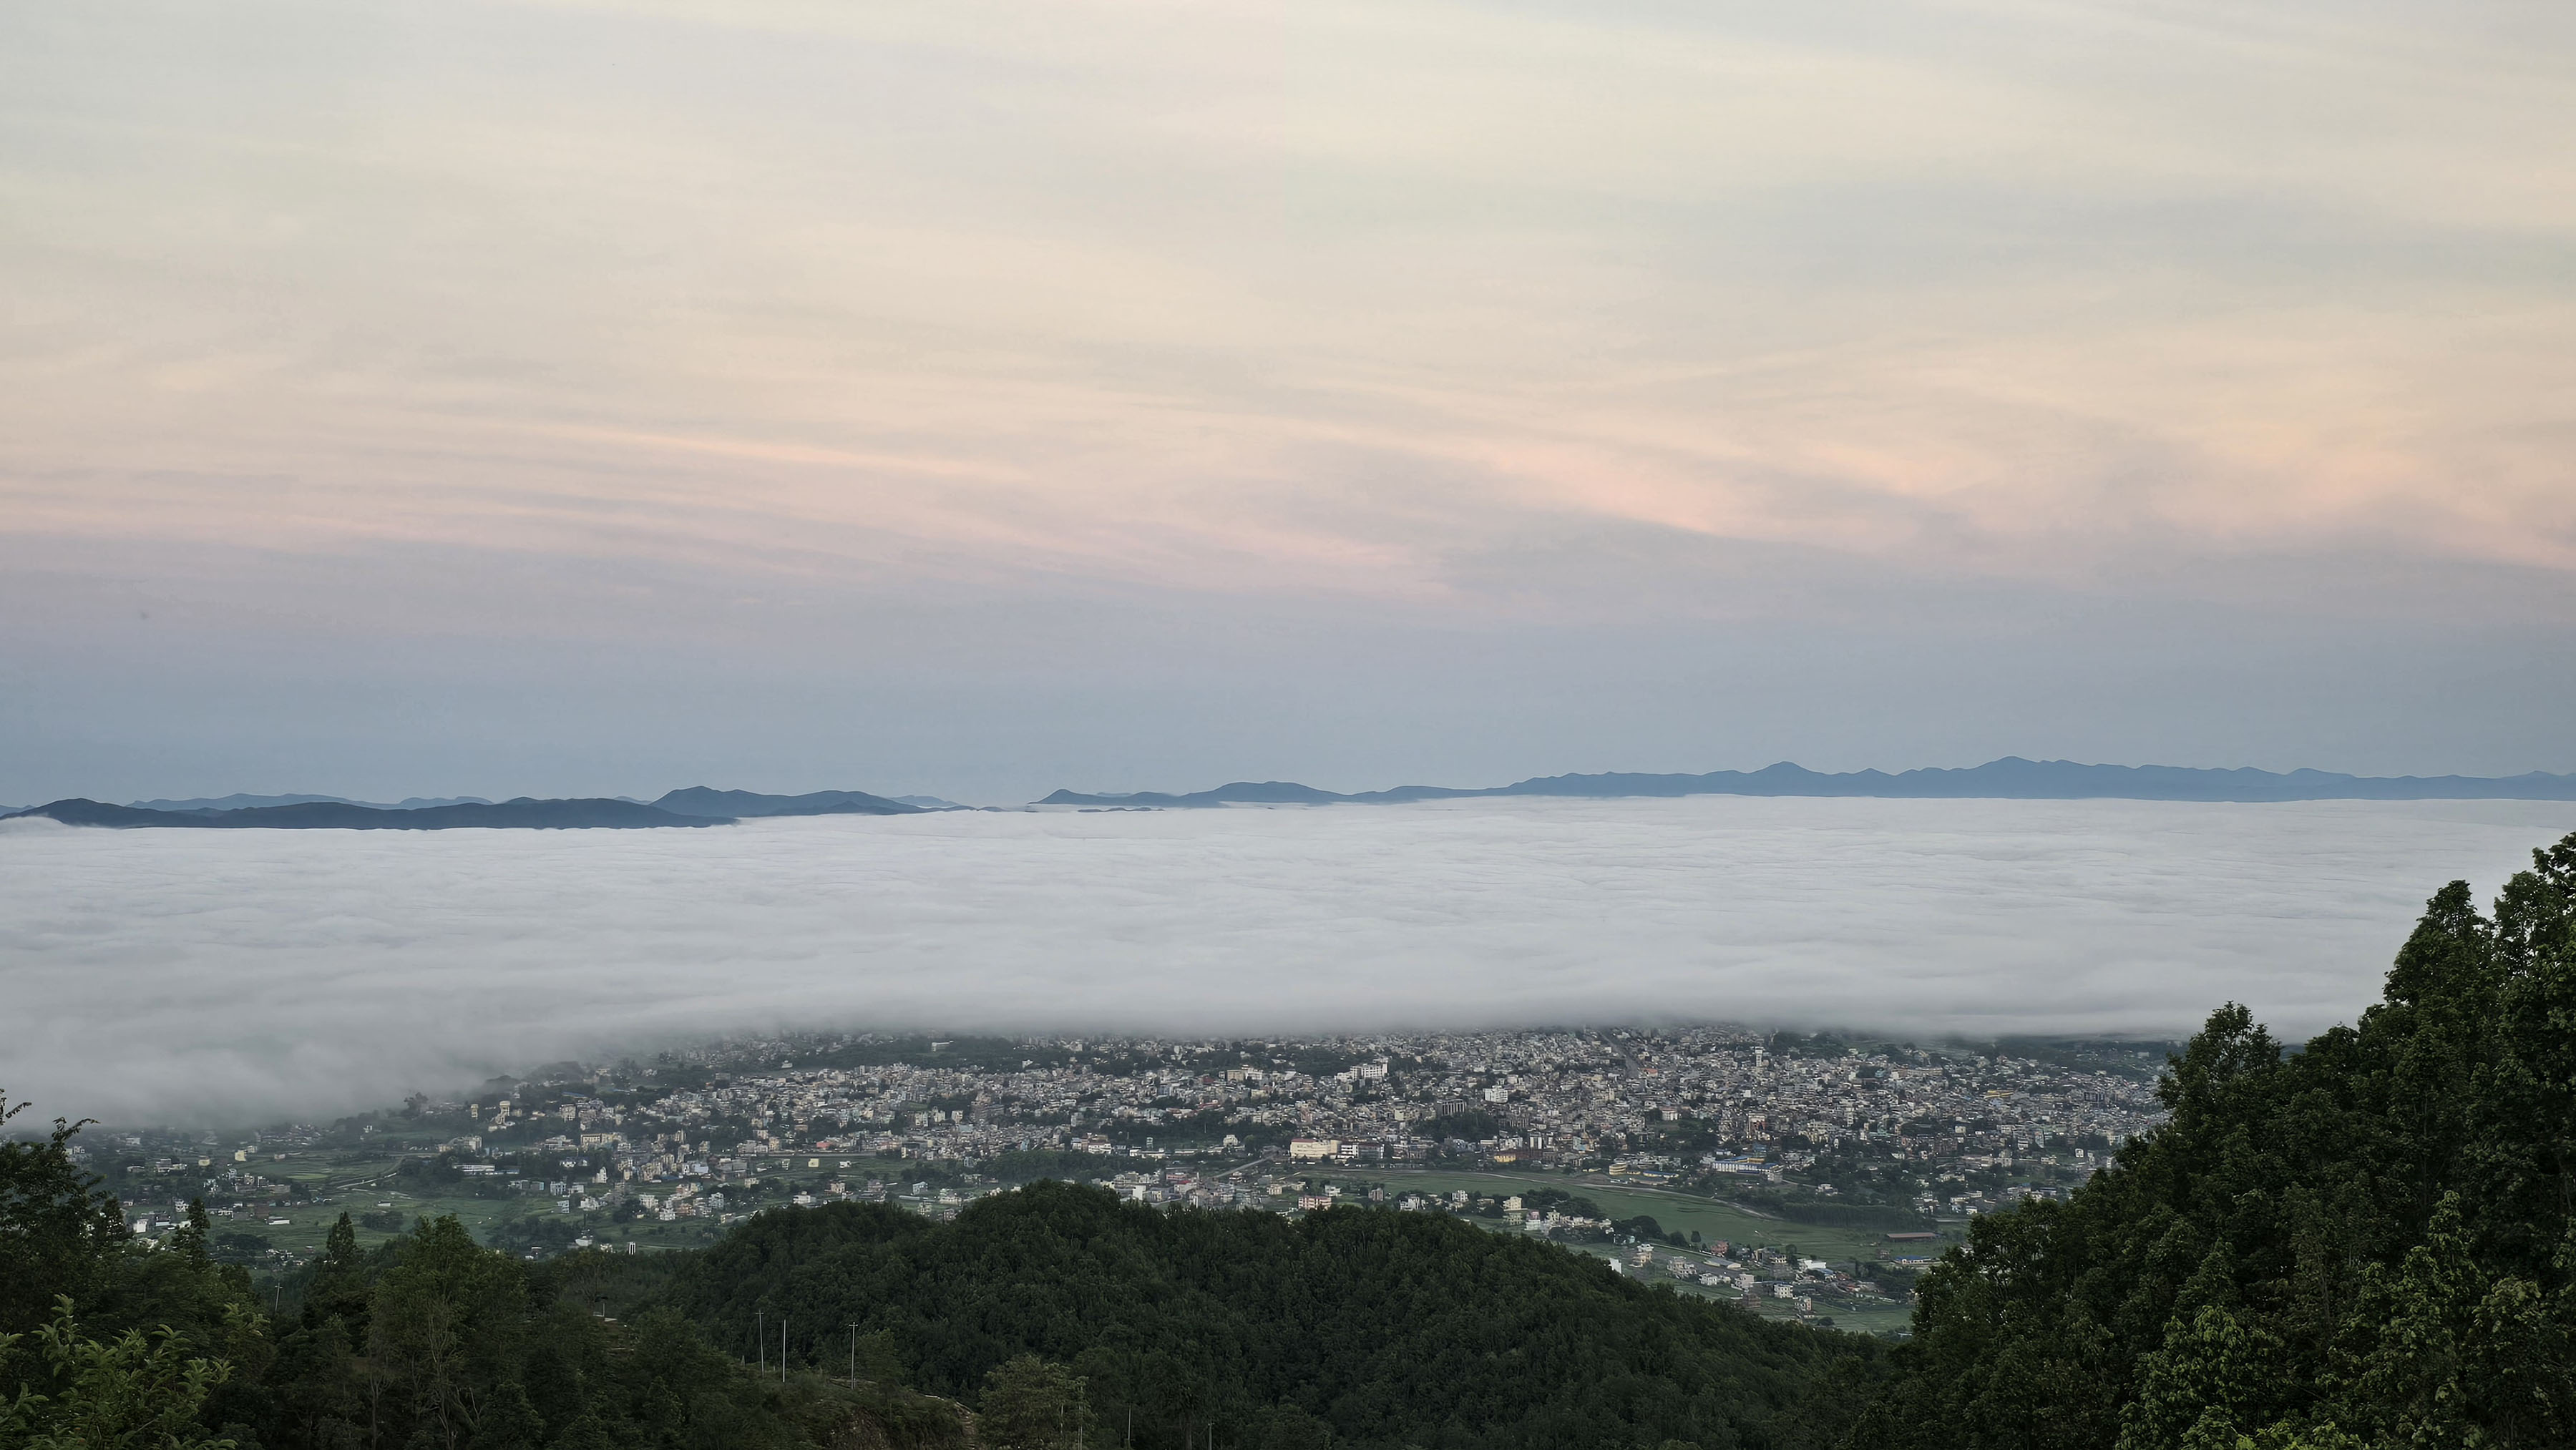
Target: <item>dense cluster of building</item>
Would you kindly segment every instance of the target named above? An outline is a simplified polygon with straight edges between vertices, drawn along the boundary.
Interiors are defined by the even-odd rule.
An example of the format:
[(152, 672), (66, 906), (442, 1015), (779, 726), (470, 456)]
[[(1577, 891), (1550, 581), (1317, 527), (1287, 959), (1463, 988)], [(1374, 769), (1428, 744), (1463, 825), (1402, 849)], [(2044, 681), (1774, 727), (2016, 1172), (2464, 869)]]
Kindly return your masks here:
[[(1039, 1176), (1079, 1178), (1145, 1203), (1303, 1213), (1354, 1200), (1468, 1217), (1607, 1254), (1623, 1271), (1805, 1315), (1902, 1300), (1855, 1262), (1823, 1263), (1764, 1246), (1700, 1242), (1598, 1217), (1581, 1189), (1454, 1191), (1393, 1168), (1577, 1170), (1590, 1181), (1702, 1191), (1807, 1221), (1919, 1229), (2076, 1184), (2122, 1142), (2161, 1120), (2154, 1084), (2163, 1054), (2110, 1043), (2016, 1054), (1835, 1042), (1711, 1027), (1212, 1041), (1037, 1039), (1013, 1043), (806, 1037), (726, 1043), (620, 1066), (565, 1064), (447, 1101), (415, 1096), (401, 1112), (240, 1135), (117, 1130), (90, 1135), (73, 1150), (112, 1180), (141, 1233), (166, 1232), (199, 1196), (219, 1219), (265, 1231), (339, 1206), (344, 1189), (397, 1229), (409, 1205), (461, 1196), (512, 1200), (486, 1231), (533, 1256), (618, 1239), (631, 1251), (642, 1219), (689, 1243), (758, 1208), (842, 1199), (889, 1202), (945, 1218), (974, 1196)], [(1903, 1279), (1936, 1235), (1896, 1232), (1876, 1259)], [(1814, 1211), (1830, 1200), (1877, 1217), (1833, 1221)]]
[[(1737, 1029), (1578, 1031), (1386, 1036), (1313, 1042), (1029, 1041), (1019, 1061), (942, 1061), (938, 1052), (866, 1066), (829, 1066), (853, 1039), (731, 1043), (606, 1087), (605, 1071), (585, 1090), (428, 1107), (468, 1113), (479, 1129), (447, 1144), (465, 1173), (508, 1174), (511, 1167), (470, 1161), (507, 1141), (522, 1169), (531, 1147), (562, 1174), (513, 1178), (515, 1186), (579, 1204), (587, 1185), (665, 1184), (654, 1210), (676, 1216), (721, 1209), (723, 1183), (770, 1174), (856, 1169), (878, 1178), (890, 1159), (975, 1165), (1014, 1154), (1073, 1153), (1160, 1163), (1212, 1156), (1342, 1165), (1470, 1158), (1490, 1165), (1577, 1166), (1651, 1182), (1770, 1183), (1792, 1192), (1887, 1199), (1893, 1165), (1911, 1206), (1938, 1213), (1991, 1207), (1999, 1169), (2082, 1170), (2160, 1117), (2151, 1078), (2162, 1057), (2108, 1048), (2081, 1062), (1766, 1039)], [(1188, 1201), (1233, 1202), (1242, 1190), (1189, 1176)], [(1103, 1179), (1142, 1165), (1102, 1162)]]
[[(456, 1123), (438, 1158), (454, 1176), (553, 1198), (568, 1213), (637, 1200), (659, 1219), (727, 1215), (727, 1186), (791, 1180), (812, 1193), (905, 1196), (904, 1163), (972, 1168), (1016, 1155), (1085, 1155), (1056, 1165), (1157, 1201), (1294, 1206), (1280, 1168), (1430, 1162), (1581, 1168), (1645, 1182), (1820, 1196), (1956, 1215), (2075, 1179), (2161, 1116), (2152, 1086), (2162, 1055), (2106, 1045), (2071, 1060), (1823, 1042), (1714, 1027), (1665, 1031), (1596, 1030), (1215, 1041), (1041, 1039), (960, 1053), (944, 1042), (897, 1053), (871, 1038), (792, 1038), (721, 1044), (642, 1067), (577, 1069), (448, 1102), (415, 1097), (403, 1115), (415, 1124)], [(287, 1185), (258, 1176), (326, 1133), (294, 1124), (233, 1142), (202, 1134), (121, 1133), (101, 1144), (130, 1176), (188, 1180), (218, 1203), (283, 1198)], [(1273, 1172), (1220, 1178), (1206, 1158)], [(331, 1136), (376, 1132), (374, 1121)]]

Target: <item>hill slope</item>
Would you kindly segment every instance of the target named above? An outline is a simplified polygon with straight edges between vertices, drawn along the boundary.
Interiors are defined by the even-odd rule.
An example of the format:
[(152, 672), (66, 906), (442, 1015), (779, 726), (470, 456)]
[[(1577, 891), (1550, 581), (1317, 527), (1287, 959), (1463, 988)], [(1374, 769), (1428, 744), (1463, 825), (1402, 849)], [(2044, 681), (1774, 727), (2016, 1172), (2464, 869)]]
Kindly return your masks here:
[[(60, 1124), (47, 1142), (0, 1145), (0, 1392), (51, 1395), (35, 1420), (58, 1430), (108, 1406), (147, 1407), (180, 1436), (151, 1443), (204, 1450), (207, 1431), (265, 1450), (344, 1450), (367, 1444), (583, 1450), (629, 1445), (776, 1450), (805, 1446), (1108, 1450), (1290, 1450), (1697, 1445), (1707, 1450), (1824, 1450), (1848, 1420), (1883, 1360), (1877, 1341), (1784, 1323), (1625, 1281), (1594, 1259), (1435, 1216), (1346, 1207), (1293, 1222), (1265, 1212), (1162, 1211), (1052, 1182), (974, 1203), (949, 1225), (858, 1204), (761, 1213), (711, 1250), (640, 1257), (585, 1252), (529, 1268), (440, 1218), (362, 1254), (345, 1215), (322, 1256), (273, 1299), (208, 1253), (213, 1225), (201, 1206), (156, 1250), (135, 1245), (120, 1210), (67, 1154), (74, 1127)], [(1032, 1352), (1087, 1379), (1088, 1435), (1036, 1440), (968, 1436), (958, 1401), (996, 1421), (997, 1372)], [(53, 1317), (57, 1294), (74, 1303), (65, 1333), (109, 1343), (129, 1328), (172, 1327), (171, 1357), (219, 1356), (232, 1370), (179, 1383), (179, 1366), (124, 1365), (84, 1386), (33, 1330)], [(871, 1385), (833, 1384), (860, 1361)]]
[(2437, 893), (2389, 974), (2383, 1003), (2289, 1055), (2238, 1007), (2223, 1008), (2176, 1063), (2162, 1090), (2173, 1117), (2062, 1204), (2040, 1202), (1985, 1217), (1921, 1284), (1915, 1341), (1896, 1352), (1897, 1378), (1856, 1443), (1886, 1447), (2162, 1450), (2576, 1445), (2576, 899), (2576, 834), (2535, 855), (2483, 916), (2460, 881)]
[(1088, 1378), (1092, 1406), (1107, 1427), (1133, 1426), (1136, 1445), (1180, 1450), (1191, 1423), (1216, 1422), (1220, 1439), (1252, 1441), (1261, 1427), (1329, 1425), (1334, 1443), (1447, 1450), (1690, 1444), (1787, 1446), (1831, 1443), (1836, 1407), (1854, 1405), (1881, 1355), (1876, 1340), (1759, 1319), (1736, 1308), (1643, 1287), (1590, 1258), (1432, 1215), (1347, 1207), (1292, 1220), (1261, 1212), (1169, 1212), (1119, 1201), (1103, 1190), (1047, 1183), (977, 1201), (946, 1226), (886, 1207), (844, 1205), (760, 1215), (712, 1249), (648, 1271), (675, 1275), (657, 1299), (681, 1310), (719, 1345), (742, 1339), (756, 1314), (787, 1322), (817, 1360), (835, 1353), (847, 1333), (889, 1332), (922, 1390), (968, 1395), (992, 1368), (1023, 1352), (1066, 1363)]

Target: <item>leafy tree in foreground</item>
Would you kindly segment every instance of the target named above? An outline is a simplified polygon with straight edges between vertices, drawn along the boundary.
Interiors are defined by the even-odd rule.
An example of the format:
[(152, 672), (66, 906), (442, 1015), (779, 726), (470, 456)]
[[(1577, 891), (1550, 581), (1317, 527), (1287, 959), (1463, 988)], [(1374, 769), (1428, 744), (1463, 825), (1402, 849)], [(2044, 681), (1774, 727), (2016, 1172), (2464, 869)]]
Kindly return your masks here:
[[(69, 1299), (58, 1300), (55, 1319), (32, 1334), (50, 1372), (55, 1392), (44, 1395), (21, 1383), (13, 1397), (0, 1403), (0, 1444), (32, 1450), (232, 1450), (236, 1442), (207, 1435), (199, 1417), (211, 1393), (231, 1372), (227, 1362), (186, 1355), (179, 1335), (167, 1329), (151, 1337), (133, 1329), (104, 1344), (81, 1336)], [(0, 1333), (0, 1353), (26, 1336)]]
[[(58, 1118), (46, 1141), (0, 1141), (0, 1332), (23, 1333), (46, 1321), (60, 1296), (87, 1297), (114, 1249), (130, 1236), (118, 1202), (72, 1161), (68, 1147), (83, 1125)], [(26, 1111), (27, 1103), (11, 1104), (0, 1094), (0, 1125)]]
[(477, 1245), (454, 1217), (428, 1220), (368, 1254), (344, 1215), (304, 1283), (298, 1314), (270, 1323), (244, 1269), (212, 1259), (202, 1204), (157, 1248), (128, 1230), (119, 1205), (71, 1160), (66, 1147), (80, 1125), (60, 1123), (42, 1143), (0, 1143), (0, 1450), (618, 1450), (635, 1445), (691, 1450), (779, 1450), (822, 1445), (964, 1450), (965, 1428), (954, 1408), (891, 1386), (844, 1390), (803, 1374), (783, 1385), (747, 1372), (667, 1309), (616, 1325), (560, 1297), (560, 1276), (532, 1279), (524, 1264)]
[(2576, 1439), (2576, 841), (2575, 835), (2537, 852), (2484, 916), (2458, 881), (2436, 893), (2388, 975), (2383, 1002), (2289, 1054), (2238, 1006), (2223, 1007), (2175, 1061), (2161, 1089), (2171, 1122), (2121, 1149), (2113, 1165), (2064, 1203), (2037, 1201), (1978, 1219), (1967, 1241), (1923, 1278), (1914, 1341), (1894, 1354), (1894, 1375), (1850, 1440), (1854, 1446), (2194, 1450), (2423, 1446), (2564, 1446)]
[(1068, 1450), (1083, 1445), (1089, 1416), (1084, 1381), (1060, 1366), (1031, 1355), (1020, 1355), (993, 1369), (986, 1375), (977, 1430), (983, 1450)]

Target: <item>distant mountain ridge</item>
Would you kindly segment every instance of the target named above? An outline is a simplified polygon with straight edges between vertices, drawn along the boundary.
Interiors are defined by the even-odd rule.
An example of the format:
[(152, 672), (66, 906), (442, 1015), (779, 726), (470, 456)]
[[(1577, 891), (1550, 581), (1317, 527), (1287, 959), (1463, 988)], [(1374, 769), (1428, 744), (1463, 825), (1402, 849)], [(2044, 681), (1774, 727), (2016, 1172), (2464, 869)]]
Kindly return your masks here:
[(650, 804), (622, 798), (540, 799), (523, 797), (497, 804), (472, 797), (433, 801), (414, 798), (394, 807), (325, 796), (238, 796), (120, 806), (77, 797), (0, 815), (0, 819), (35, 816), (71, 825), (110, 827), (433, 830), (455, 828), (618, 829), (731, 825), (744, 818), (854, 814), (901, 815), (924, 813), (926, 808), (856, 791), (822, 791), (792, 797), (693, 786), (672, 791)]
[(1053, 805), (1194, 808), (1260, 804), (1397, 803), (1417, 800), (1528, 796), (1604, 798), (1708, 795), (1964, 799), (2121, 799), (2247, 803), (2342, 799), (2393, 800), (2576, 800), (2576, 775), (2533, 772), (2511, 777), (2364, 777), (2305, 769), (2282, 773), (2250, 769), (2096, 765), (2006, 757), (1976, 767), (1819, 773), (1785, 761), (1753, 772), (1720, 771), (1697, 775), (1628, 773), (1576, 774), (1536, 778), (1494, 788), (1404, 786), (1375, 792), (1335, 793), (1292, 782), (1239, 782), (1188, 794), (1145, 792), (1116, 795), (1059, 790), (1034, 804)]
[(654, 807), (680, 815), (729, 818), (803, 816), (843, 814), (893, 815), (922, 813), (926, 808), (858, 791), (820, 791), (790, 797), (699, 786), (673, 790), (653, 802)]
[(160, 799), (127, 802), (134, 809), (161, 811), (219, 811), (300, 804), (329, 803), (355, 805), (373, 809), (406, 810), (462, 804), (490, 805), (494, 803), (483, 797), (407, 798), (398, 803), (371, 802), (329, 795), (294, 794), (282, 795), (258, 795), (237, 793), (221, 798)]
[[(2118, 799), (2244, 803), (2345, 799), (2576, 801), (2576, 775), (2532, 772), (2510, 777), (2367, 777), (2305, 769), (2282, 773), (2251, 769), (2098, 765), (2006, 757), (1976, 767), (1819, 773), (1785, 761), (1752, 772), (1566, 774), (1482, 789), (1414, 785), (1342, 794), (1294, 782), (1236, 782), (1200, 792), (1089, 793), (1060, 789), (1034, 805), (1103, 808), (1206, 808), (1245, 805), (1368, 804), (1493, 797), (1631, 798), (1706, 795), (1953, 799)], [(417, 798), (389, 806), (321, 795), (235, 796), (113, 804), (73, 797), (20, 810), (0, 809), (0, 819), (41, 818), (82, 826), (281, 829), (632, 828), (733, 824), (745, 819), (837, 815), (898, 816), (969, 808), (923, 795), (896, 799), (848, 789), (781, 795), (695, 786), (671, 790), (650, 804), (628, 798), (516, 799), (496, 803), (473, 797)]]
[(461, 804), (410, 809), (366, 806), (336, 801), (306, 801), (293, 804), (223, 810), (159, 811), (71, 798), (15, 813), (11, 818), (40, 817), (71, 825), (122, 828), (167, 827), (210, 829), (365, 829), (430, 830), (460, 828), (526, 828), (549, 829), (690, 827), (732, 824), (732, 818), (682, 815), (638, 803), (611, 799), (519, 799), (498, 803)]

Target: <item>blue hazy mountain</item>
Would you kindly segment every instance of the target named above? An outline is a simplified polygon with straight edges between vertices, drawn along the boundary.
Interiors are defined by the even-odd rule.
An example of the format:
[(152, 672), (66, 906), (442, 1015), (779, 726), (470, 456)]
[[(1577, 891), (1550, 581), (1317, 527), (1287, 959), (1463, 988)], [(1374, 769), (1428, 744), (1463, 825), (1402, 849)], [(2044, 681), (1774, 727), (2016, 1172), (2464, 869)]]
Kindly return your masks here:
[(458, 828), (529, 828), (548, 829), (694, 827), (734, 823), (731, 817), (680, 814), (637, 803), (607, 799), (519, 799), (498, 803), (470, 803), (405, 809), (369, 806), (334, 800), (308, 800), (282, 805), (220, 810), (160, 811), (72, 798), (14, 813), (21, 817), (41, 817), (72, 825), (135, 828), (139, 827), (428, 830)]
[(1188, 794), (1143, 792), (1115, 795), (1058, 791), (1035, 804), (1185, 808), (1259, 804), (1389, 803), (1430, 799), (1530, 796), (1605, 798), (1703, 796), (2049, 799), (2120, 799), (2220, 802), (2257, 802), (2344, 799), (2391, 800), (2576, 800), (2576, 776), (2534, 772), (2508, 777), (2366, 777), (2304, 769), (2281, 773), (2250, 769), (2096, 765), (2006, 757), (1973, 768), (1819, 773), (1785, 761), (1753, 772), (1721, 771), (1702, 774), (1602, 773), (1542, 777), (1491, 788), (1407, 786), (1345, 795), (1290, 782), (1239, 782)]
[(917, 814), (925, 808), (857, 791), (824, 791), (792, 796), (692, 787), (672, 791), (651, 804), (626, 798), (536, 799), (523, 797), (497, 804), (480, 798), (408, 799), (396, 806), (319, 795), (249, 796), (141, 802), (127, 807), (76, 797), (1, 815), (46, 818), (73, 825), (120, 827), (403, 829), (486, 828), (632, 828), (731, 824), (748, 817)]
[(162, 812), (206, 812), (316, 803), (371, 804), (331, 795), (298, 794), (266, 795), (237, 793), (219, 798), (162, 799), (140, 800), (127, 803), (132, 809)]
[(771, 795), (735, 790), (692, 787), (670, 791), (652, 804), (660, 810), (686, 816), (737, 818), (850, 814), (889, 815), (919, 813), (925, 808), (857, 791), (823, 791), (793, 796)]
[[(1342, 795), (1294, 783), (1278, 782), (1255, 783), (1237, 782), (1210, 790), (1178, 795), (1155, 792), (1139, 792), (1122, 795), (1093, 795), (1060, 790), (1035, 804), (1195, 807), (1243, 804), (1322, 804), (1379, 798), (1375, 796)], [(1481, 792), (1424, 788), (1441, 795), (1473, 795)]]
[(300, 804), (329, 803), (357, 805), (375, 809), (415, 809), (464, 804), (488, 805), (494, 803), (483, 797), (409, 798), (397, 803), (370, 802), (329, 795), (257, 795), (238, 793), (219, 798), (197, 798), (181, 800), (159, 799), (128, 802), (135, 809), (162, 811), (220, 811)]

